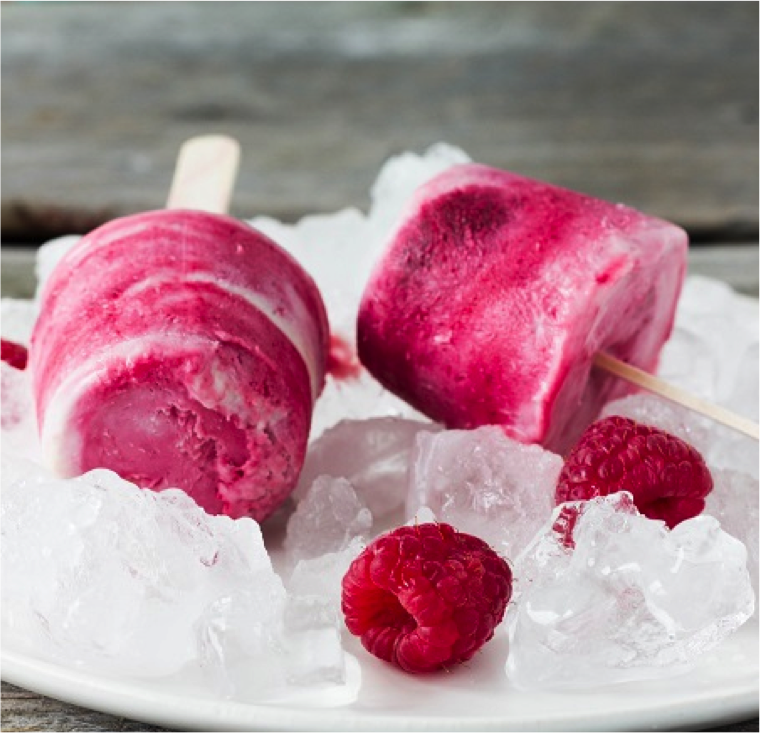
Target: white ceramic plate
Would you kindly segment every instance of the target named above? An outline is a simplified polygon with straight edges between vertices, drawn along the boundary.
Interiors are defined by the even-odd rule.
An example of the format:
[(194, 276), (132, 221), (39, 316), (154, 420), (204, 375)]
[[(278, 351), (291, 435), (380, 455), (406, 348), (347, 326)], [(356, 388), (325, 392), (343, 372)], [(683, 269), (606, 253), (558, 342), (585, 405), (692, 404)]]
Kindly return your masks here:
[(2, 679), (33, 691), (99, 711), (181, 730), (291, 730), (370, 731), (433, 730), (437, 731), (502, 730), (695, 730), (752, 718), (758, 715), (758, 624), (750, 622), (705, 658), (692, 673), (665, 680), (625, 684), (580, 691), (550, 692), (520, 692), (510, 687), (503, 671), (508, 639), (501, 634), (471, 663), (449, 673), (415, 677), (404, 674), (363, 653), (356, 645), (351, 647), (363, 671), (357, 696), (351, 701), (295, 699), (287, 703), (235, 702), (206, 697), (194, 687), (163, 685), (156, 681), (130, 681), (100, 677), (44, 662), (6, 648), (2, 654)]

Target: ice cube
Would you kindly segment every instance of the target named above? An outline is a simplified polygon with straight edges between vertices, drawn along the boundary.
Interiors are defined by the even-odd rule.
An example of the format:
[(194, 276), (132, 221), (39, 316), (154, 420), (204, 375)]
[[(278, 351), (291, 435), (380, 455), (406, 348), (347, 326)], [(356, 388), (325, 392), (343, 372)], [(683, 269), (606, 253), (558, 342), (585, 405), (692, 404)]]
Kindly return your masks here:
[(725, 401), (725, 405), (730, 409), (755, 421), (759, 422), (759, 385), (760, 381), (759, 358), (759, 343), (750, 343), (746, 351), (742, 356), (740, 365), (735, 377), (734, 384), (729, 396)]
[(291, 595), (286, 609), (284, 625), (288, 675), (287, 680), (290, 684), (316, 686), (324, 686), (328, 684), (343, 684), (346, 679), (346, 659), (342, 648), (340, 618), (338, 611), (325, 597), (312, 595)]
[(683, 522), (670, 532), (664, 524), (638, 515), (629, 496), (616, 494), (586, 502), (561, 505), (533, 544), (517, 562), (515, 575), (521, 584), (521, 594), (509, 617), (510, 650), (506, 668), (509, 678), (519, 688), (586, 687), (673, 675), (689, 670), (699, 655), (713, 648), (748, 619), (753, 611), (754, 597), (746, 565), (747, 553), (743, 544), (723, 531), (714, 517), (702, 516)]
[(407, 517), (412, 517), (420, 506), (427, 506), (438, 518), (460, 530), (480, 537), (509, 559), (515, 558), (547, 520), (555, 504), (554, 496), (557, 479), (563, 464), (561, 457), (538, 446), (522, 444), (507, 437), (499, 427), (489, 426), (469, 431), (451, 430), (433, 434), (422, 433), (418, 436), (411, 471), (407, 509)]
[(714, 469), (712, 473), (714, 481), (714, 488), (707, 497), (704, 513), (717, 518), (724, 531), (743, 542), (748, 551), (748, 567), (757, 598), (759, 598), (759, 480), (747, 474), (727, 469)]
[(335, 479), (329, 476), (320, 476), (312, 485), (305, 495), (298, 503), (296, 509), (288, 521), (284, 547), (294, 563), (344, 549), (354, 537), (365, 539), (369, 538), (373, 519), (372, 514), (363, 501), (358, 497), (351, 484), (343, 478)]
[(221, 596), (202, 609), (195, 627), (195, 641), (197, 645), (199, 663), (206, 682), (218, 696), (232, 698), (265, 699), (288, 684), (287, 669), (284, 658), (285, 652), (283, 618), (285, 600), (282, 596), (267, 598), (258, 587), (243, 586), (236, 592)]
[(364, 550), (365, 544), (362, 538), (356, 536), (338, 550), (298, 561), (286, 583), (289, 595), (289, 601), (286, 612), (286, 630), (292, 661), (291, 665), (292, 681), (307, 683), (331, 681), (341, 683), (346, 682), (346, 667), (341, 645), (341, 634), (344, 624), (341, 608), (342, 580), (352, 561)]
[(320, 438), (311, 444), (295, 495), (298, 499), (304, 496), (309, 488), (319, 476), (324, 475), (347, 479), (362, 500), (368, 507), (376, 520), (382, 521), (404, 507), (408, 481), (408, 467), (416, 436), (422, 432), (435, 432), (441, 429), (432, 423), (397, 418), (383, 417), (364, 420), (345, 420), (324, 433)]

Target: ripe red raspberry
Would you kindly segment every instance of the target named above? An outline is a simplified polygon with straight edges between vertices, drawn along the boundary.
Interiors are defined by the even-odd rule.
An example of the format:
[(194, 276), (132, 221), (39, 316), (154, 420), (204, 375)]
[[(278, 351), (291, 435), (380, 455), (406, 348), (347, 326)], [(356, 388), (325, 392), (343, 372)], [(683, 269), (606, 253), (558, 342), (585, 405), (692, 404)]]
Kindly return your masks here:
[(513, 588), (510, 567), (481, 539), (458, 531), (443, 522), (398, 528), (376, 539), (354, 560), (342, 581), (342, 608), (348, 630), (360, 638), (363, 645), (370, 653), (411, 673), (426, 672), (463, 662), (471, 658), (493, 635), (495, 628), (502, 619)]
[(27, 367), (28, 353), (26, 347), (14, 342), (4, 339), (0, 340), (0, 356), (1, 360), (18, 369), (23, 370)]
[(585, 432), (565, 460), (556, 488), (556, 500), (558, 504), (569, 501), (585, 500), (622, 491), (630, 492), (639, 511), (649, 518), (662, 520), (671, 528), (683, 521), (703, 512), (705, 498), (713, 488), (712, 477), (700, 453), (681, 439), (657, 428), (641, 424), (622, 416), (612, 416), (592, 424)]

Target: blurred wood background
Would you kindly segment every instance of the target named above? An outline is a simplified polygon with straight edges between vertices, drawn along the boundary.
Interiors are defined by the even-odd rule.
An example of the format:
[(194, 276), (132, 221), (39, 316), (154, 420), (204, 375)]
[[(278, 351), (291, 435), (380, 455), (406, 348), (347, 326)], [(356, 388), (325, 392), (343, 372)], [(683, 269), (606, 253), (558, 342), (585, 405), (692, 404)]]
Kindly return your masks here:
[(244, 2), (52, 3), (4, 3), (2, 10), (2, 232), (4, 241), (39, 241), (54, 234), (85, 231), (112, 216), (163, 206), (179, 144), (188, 136), (208, 131), (224, 131), (241, 138), (244, 156), (233, 212), (245, 218), (264, 213), (290, 220), (308, 212), (330, 211), (349, 205), (365, 208), (376, 172), (387, 156), (408, 149), (420, 151), (441, 139), (463, 148), (476, 160), (631, 205), (686, 226), (695, 242), (756, 240), (758, 228), (758, 4), (749, 2), (484, 2)]

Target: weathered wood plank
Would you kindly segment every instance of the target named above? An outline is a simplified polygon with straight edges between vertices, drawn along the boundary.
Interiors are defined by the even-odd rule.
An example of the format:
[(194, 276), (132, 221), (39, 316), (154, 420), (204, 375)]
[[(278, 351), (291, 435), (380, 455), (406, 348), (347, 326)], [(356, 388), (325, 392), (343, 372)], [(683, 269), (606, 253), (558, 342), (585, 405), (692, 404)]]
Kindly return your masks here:
[(745, 2), (577, 3), (360, 3), (9, 3), (3, 5), (2, 69), (3, 137), (2, 227), (5, 238), (85, 230), (107, 217), (163, 205), (179, 143), (192, 134), (221, 131), (240, 137), (245, 152), (233, 212), (248, 217), (264, 212), (289, 220), (307, 212), (367, 205), (367, 192), (381, 163), (391, 154), (444, 140), (463, 147), (475, 159), (641, 208), (673, 220), (703, 238), (755, 239), (758, 226), (758, 4)]
[(142, 723), (89, 710), (36, 694), (4, 682), (0, 691), (2, 698), (2, 730), (10, 732), (33, 731), (58, 731), (62, 733), (72, 731), (107, 731), (130, 732), (143, 731), (150, 732), (167, 730)]
[(35, 250), (31, 248), (3, 246), (0, 252), (0, 293), (2, 297), (25, 298), (33, 297), (36, 285), (35, 264)]

